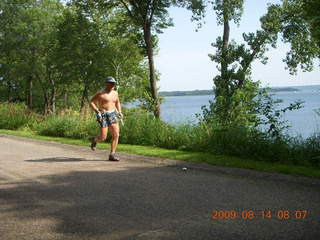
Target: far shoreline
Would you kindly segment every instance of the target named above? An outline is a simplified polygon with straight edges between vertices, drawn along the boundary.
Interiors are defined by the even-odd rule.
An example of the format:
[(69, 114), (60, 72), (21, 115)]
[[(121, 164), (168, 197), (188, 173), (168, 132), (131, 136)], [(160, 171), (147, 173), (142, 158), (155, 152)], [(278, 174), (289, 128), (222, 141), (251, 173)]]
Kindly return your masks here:
[[(181, 96), (199, 96), (214, 95), (214, 94), (213, 90), (200, 90), (196, 89), (198, 90), (180, 91), (159, 91), (159, 95), (164, 96), (162, 97)], [(300, 92), (301, 90), (297, 88), (302, 87), (306, 87), (319, 86), (320, 88), (320, 85), (303, 85), (301, 86), (293, 86), (273, 87), (269, 87), (271, 88), (270, 92), (272, 93), (283, 92)]]

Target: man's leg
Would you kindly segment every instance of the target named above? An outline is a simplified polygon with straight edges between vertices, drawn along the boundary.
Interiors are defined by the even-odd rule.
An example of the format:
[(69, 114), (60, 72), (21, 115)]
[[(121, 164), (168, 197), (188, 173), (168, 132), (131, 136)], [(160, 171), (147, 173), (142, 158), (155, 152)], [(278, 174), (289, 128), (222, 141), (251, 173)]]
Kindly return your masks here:
[(100, 128), (100, 135), (96, 137), (95, 141), (96, 139), (96, 143), (97, 142), (105, 141), (107, 137), (108, 128)]
[(96, 145), (97, 143), (105, 140), (107, 136), (108, 128), (100, 128), (100, 135), (92, 138), (91, 141), (91, 149), (94, 151), (96, 149)]
[(118, 161), (119, 159), (114, 156), (118, 143), (119, 137), (119, 125), (116, 121), (116, 123), (112, 123), (109, 127), (112, 136), (111, 147), (111, 151), (110, 155), (109, 160), (113, 160)]
[(117, 123), (112, 123), (109, 127), (112, 137), (111, 148), (111, 153), (115, 153), (118, 143), (119, 137), (119, 124)]

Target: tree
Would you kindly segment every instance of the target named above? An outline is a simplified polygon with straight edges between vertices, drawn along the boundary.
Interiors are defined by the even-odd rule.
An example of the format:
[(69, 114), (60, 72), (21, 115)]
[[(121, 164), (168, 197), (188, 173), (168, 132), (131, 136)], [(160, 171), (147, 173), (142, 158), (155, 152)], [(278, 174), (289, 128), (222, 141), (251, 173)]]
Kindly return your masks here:
[[(89, 96), (103, 86), (103, 79), (109, 75), (116, 76), (122, 101), (132, 101), (136, 99), (144, 99), (146, 90), (148, 86), (148, 68), (145, 63), (145, 56), (139, 45), (141, 41), (141, 33), (138, 28), (126, 14), (125, 10), (118, 7), (112, 8), (103, 1), (75, 0), (70, 4), (64, 6), (57, 0), (14, 0), (10, 1), (0, 1), (0, 21), (1, 25), (0, 34), (0, 101), (25, 101), (32, 110), (42, 110), (46, 114), (55, 112), (56, 108), (70, 108), (78, 107), (83, 111)], [(97, 5), (98, 1), (102, 5)]]
[[(48, 68), (49, 60), (49, 54), (51, 47), (51, 35), (54, 30), (54, 21), (62, 7), (58, 0), (47, 0), (39, 1), (33, 0), (25, 1), (16, 0), (12, 1), (1, 1), (1, 8), (2, 10), (0, 20), (4, 27), (0, 31), (1, 65), (0, 72), (2, 77), (3, 87), (8, 89), (8, 100), (16, 98), (20, 99), (25, 99), (29, 109), (33, 108), (36, 103), (36, 107), (42, 106), (41, 97), (41, 90), (48, 92), (48, 81), (52, 82), (54, 78), (49, 79), (48, 75), (52, 76), (51, 68)], [(15, 93), (15, 97), (11, 96)]]
[(143, 98), (143, 93), (148, 81), (146, 74), (147, 69), (144, 63), (144, 56), (141, 52), (138, 43), (139, 33), (136, 27), (132, 24), (132, 20), (127, 17), (122, 9), (106, 7), (100, 5), (92, 6), (93, 2), (74, 0), (69, 6), (69, 10), (65, 12), (64, 18), (59, 25), (58, 37), (59, 41), (58, 57), (58, 61), (65, 80), (75, 84), (81, 84), (83, 90), (81, 99), (82, 99), (80, 108), (83, 109), (84, 103), (88, 95), (94, 92), (103, 85), (103, 79), (108, 75), (114, 76), (117, 80), (122, 102), (130, 101)]
[(40, 88), (42, 90), (43, 98), (41, 102), (45, 114), (54, 113), (56, 109), (57, 87), (58, 89), (59, 80), (61, 79), (61, 75), (58, 70), (55, 61), (54, 56), (57, 43), (56, 36), (56, 22), (62, 13), (63, 9), (63, 5), (59, 1), (55, 0), (43, 0), (36, 2), (32, 9), (34, 13), (32, 14), (34, 17), (34, 33), (36, 34), (37, 42), (37, 49), (36, 64), (37, 68), (35, 72), (35, 79), (37, 84)]
[(148, 68), (144, 60), (144, 56), (141, 52), (136, 42), (129, 38), (117, 37), (113, 37), (108, 39), (108, 43), (105, 48), (106, 58), (106, 68), (110, 74), (108, 74), (116, 77), (117, 81), (117, 86), (119, 89), (121, 96), (121, 100), (123, 103), (132, 101), (136, 99), (140, 99), (140, 101), (144, 101), (146, 96), (145, 95), (146, 89), (148, 89)]
[(196, 20), (200, 20), (204, 15), (205, 9), (212, 5), (216, 13), (218, 25), (223, 25), (223, 30), (222, 37), (218, 37), (216, 42), (211, 45), (216, 49), (216, 54), (209, 54), (210, 59), (217, 63), (220, 73), (212, 79), (214, 83), (215, 101), (210, 103), (210, 108), (204, 110), (205, 116), (212, 118), (220, 124), (226, 126), (231, 124), (254, 125), (257, 120), (257, 115), (255, 97), (258, 95), (259, 83), (251, 79), (251, 66), (254, 60), (259, 60), (264, 64), (268, 61), (264, 54), (268, 49), (268, 46), (276, 47), (277, 37), (281, 27), (280, 20), (282, 11), (279, 5), (270, 6), (266, 14), (260, 19), (262, 28), (254, 33), (243, 34), (244, 43), (238, 44), (234, 41), (230, 39), (230, 22), (239, 23), (243, 10), (243, 0), (219, 0), (213, 1), (197, 0), (191, 0), (183, 4), (193, 11)]
[(86, 104), (89, 100), (89, 95), (90, 87), (95, 86), (94, 82), (102, 78), (104, 66), (103, 53), (101, 50), (103, 46), (100, 40), (99, 29), (96, 23), (90, 21), (79, 11), (73, 8), (65, 9), (62, 21), (58, 24), (57, 40), (58, 39), (57, 59), (59, 68), (62, 73), (64, 81), (72, 85), (73, 84), (78, 85), (81, 92), (80, 111), (83, 112)]
[[(0, 70), (2, 79), (1, 80), (3, 87), (7, 87), (8, 91), (8, 100), (13, 98), (11, 94), (17, 89), (20, 93), (18, 98), (26, 98), (29, 107), (32, 108), (32, 77), (30, 73), (28, 73), (31, 68), (28, 69), (26, 63), (25, 65), (26, 55), (29, 55), (29, 59), (32, 57), (23, 50), (29, 41), (27, 37), (28, 33), (27, 27), (24, 21), (27, 21), (27, 8), (31, 5), (32, 1), (22, 1), (16, 0), (11, 2), (1, 1), (1, 11), (0, 20), (1, 24), (0, 37), (1, 37), (0, 44), (1, 49), (0, 53), (1, 59), (1, 66)], [(28, 77), (21, 78), (20, 76), (22, 71), (27, 73)], [(20, 47), (24, 48), (19, 52), (16, 50)], [(25, 91), (26, 87), (24, 85), (28, 86), (28, 91)], [(20, 94), (22, 90), (24, 94)]]
[(309, 23), (311, 34), (314, 39), (318, 44), (319, 49), (320, 47), (320, 28), (319, 30), (320, 22), (320, 1), (316, 0), (303, 0), (303, 9), (305, 14), (304, 15), (305, 20), (309, 22)]
[(282, 14), (281, 25), (282, 23), (281, 32), (283, 41), (290, 44), (291, 48), (284, 59), (291, 74), (296, 74), (299, 67), (305, 71), (311, 71), (314, 66), (314, 59), (320, 59), (320, 32), (319, 28), (320, 22), (320, 2), (316, 0), (283, 0), (282, 9), (283, 13)]
[(129, 17), (133, 20), (135, 24), (141, 28), (143, 36), (146, 51), (148, 59), (149, 69), (150, 92), (153, 102), (153, 108), (154, 116), (158, 118), (160, 117), (160, 104), (156, 82), (157, 81), (154, 63), (154, 38), (156, 33), (161, 33), (161, 30), (170, 26), (172, 26), (172, 22), (168, 15), (167, 8), (171, 7), (172, 1), (168, 0), (118, 0), (126, 10)]

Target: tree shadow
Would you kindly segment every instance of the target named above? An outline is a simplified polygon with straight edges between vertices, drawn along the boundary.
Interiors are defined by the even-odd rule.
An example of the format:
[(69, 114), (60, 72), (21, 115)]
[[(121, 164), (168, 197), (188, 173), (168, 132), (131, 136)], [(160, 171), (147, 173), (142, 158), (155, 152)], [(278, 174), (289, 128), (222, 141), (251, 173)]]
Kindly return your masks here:
[[(55, 234), (59, 235), (61, 239), (70, 239), (66, 236), (72, 236), (76, 239), (176, 239), (210, 239), (220, 233), (221, 239), (231, 239), (239, 234), (238, 221), (212, 222), (211, 218), (213, 209), (248, 209), (261, 206), (263, 202), (265, 207), (279, 206), (281, 198), (276, 204), (273, 197), (277, 189), (273, 189), (274, 193), (270, 193), (270, 189), (261, 190), (261, 185), (244, 190), (241, 181), (226, 179), (205, 172), (201, 175), (193, 173), (188, 174), (180, 169), (171, 167), (148, 167), (131, 167), (114, 170), (103, 169), (92, 171), (73, 171), (66, 174), (55, 174), (39, 177), (39, 182), (27, 182), (23, 184), (18, 184), (5, 188), (0, 188), (0, 203), (7, 207), (0, 210), (9, 218), (15, 219), (16, 226), (24, 226), (30, 222), (30, 228), (34, 227), (31, 222), (37, 219), (53, 219), (54, 222), (50, 228), (52, 238), (45, 239), (54, 239)], [(46, 158), (26, 161), (35, 162), (83, 161), (82, 158)], [(256, 221), (244, 226), (255, 237), (254, 229), (262, 230), (256, 227)], [(9, 235), (8, 231), (0, 231), (4, 238)], [(245, 198), (239, 201), (239, 196), (244, 194)], [(300, 230), (307, 225), (303, 224), (298, 229)], [(26, 235), (24, 239), (32, 239)], [(275, 223), (271, 220), (267, 224)], [(37, 232), (42, 229), (37, 227)], [(151, 238), (157, 235), (159, 238)], [(317, 194), (315, 198), (320, 199)], [(279, 228), (284, 226), (279, 224)]]
[[(209, 214), (209, 209), (197, 204), (202, 198), (187, 191), (188, 197), (176, 193), (184, 186), (184, 181), (174, 176), (175, 184), (169, 188), (169, 178), (163, 179), (160, 167), (134, 168), (116, 171), (76, 171), (65, 174), (42, 176), (39, 181), (47, 184), (40, 184), (36, 182), (17, 182), (12, 186), (0, 190), (0, 202), (4, 201), (8, 208), (2, 212), (22, 222), (38, 219), (55, 219), (56, 224), (52, 232), (64, 236), (75, 235), (77, 239), (90, 239), (94, 237), (104, 236), (108, 239), (142, 239), (138, 235), (157, 228), (156, 234), (164, 234), (168, 240), (177, 238), (157, 230), (171, 223), (178, 223), (185, 218), (186, 213), (194, 215)], [(84, 160), (75, 158), (46, 158), (26, 161), (31, 162), (57, 162), (64, 161), (71, 162)], [(188, 210), (188, 203), (199, 207)]]
[(49, 158), (36, 159), (24, 160), (27, 162), (47, 162), (45, 163), (54, 162), (77, 162), (86, 161), (93, 162), (100, 161), (104, 162), (107, 160), (100, 160), (96, 159), (92, 160), (89, 160), (85, 158), (79, 158), (61, 157), (53, 157)]

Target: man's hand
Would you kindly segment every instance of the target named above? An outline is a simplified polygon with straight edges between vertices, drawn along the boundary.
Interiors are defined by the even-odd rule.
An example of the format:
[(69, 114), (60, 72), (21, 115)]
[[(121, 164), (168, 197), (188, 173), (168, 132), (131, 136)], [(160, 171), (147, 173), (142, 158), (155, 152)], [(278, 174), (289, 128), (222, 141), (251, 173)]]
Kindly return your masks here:
[(97, 119), (98, 122), (102, 122), (102, 117), (103, 119), (102, 114), (100, 110), (95, 110)]
[(124, 124), (123, 119), (124, 117), (122, 113), (117, 111), (117, 114), (116, 114), (118, 121), (119, 119), (123, 127)]
[(123, 112), (118, 112), (118, 114), (119, 118), (123, 119), (124, 117), (125, 116), (121, 113)]

